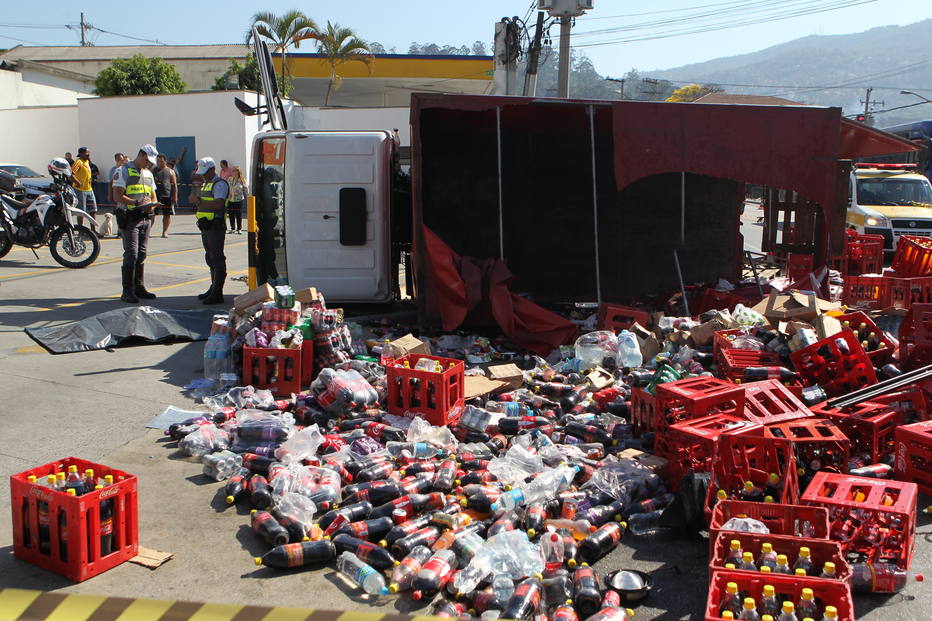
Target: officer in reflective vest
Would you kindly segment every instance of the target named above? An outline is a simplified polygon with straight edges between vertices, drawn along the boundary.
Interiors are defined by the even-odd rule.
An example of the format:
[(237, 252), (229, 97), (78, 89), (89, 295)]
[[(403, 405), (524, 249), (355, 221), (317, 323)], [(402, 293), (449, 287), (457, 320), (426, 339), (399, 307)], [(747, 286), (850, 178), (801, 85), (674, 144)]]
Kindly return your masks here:
[(157, 151), (150, 143), (140, 148), (135, 159), (116, 169), (113, 181), (113, 198), (116, 203), (125, 205), (127, 215), (122, 237), (124, 251), (122, 267), (122, 301), (135, 304), (141, 299), (155, 299), (155, 295), (145, 289), (144, 282), (144, 263), (146, 258), (153, 206), (158, 203), (155, 192), (155, 181), (150, 169), (155, 166)]
[(205, 260), (211, 272), (211, 287), (205, 292), (197, 297), (205, 304), (220, 304), (224, 303), (223, 288), (226, 276), (226, 265), (224, 253), (225, 229), (225, 207), (229, 194), (229, 185), (216, 173), (214, 160), (210, 157), (205, 157), (198, 160), (198, 164), (195, 175), (202, 175), (203, 182), (196, 192), (192, 193), (191, 200), (195, 207), (195, 214), (205, 250)]

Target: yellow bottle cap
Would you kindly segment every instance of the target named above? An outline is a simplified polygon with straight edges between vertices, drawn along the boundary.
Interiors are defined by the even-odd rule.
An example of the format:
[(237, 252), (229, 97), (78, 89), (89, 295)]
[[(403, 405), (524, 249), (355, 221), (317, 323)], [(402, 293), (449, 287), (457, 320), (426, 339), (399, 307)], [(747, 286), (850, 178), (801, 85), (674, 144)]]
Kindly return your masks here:
[(770, 473), (769, 477), (769, 481), (773, 484), (778, 483), (780, 479), (779, 480), (779, 476), (775, 473)]
[(774, 597), (775, 595), (775, 590), (774, 586), (770, 585), (765, 585), (763, 588), (763, 595), (767, 597)]
[(803, 576), (803, 577), (807, 575), (807, 572), (802, 568), (796, 568), (794, 574), (797, 576)]
[(834, 563), (830, 561), (827, 561), (824, 565), (824, 571), (827, 573), (835, 573), (836, 569), (836, 567)]
[(753, 482), (751, 481), (746, 481), (744, 485), (745, 490), (749, 490), (747, 491), (753, 490), (754, 486)]
[(811, 588), (803, 588), (801, 592), (801, 599), (806, 600), (810, 600), (814, 599), (814, 595)]
[(764, 502), (767, 503), (773, 503), (775, 502), (773, 497), (769, 495), (767, 495), (766, 497), (765, 495)]
[(748, 597), (744, 599), (743, 605), (744, 609), (749, 610), (755, 609), (756, 607), (755, 599)]
[(262, 558), (260, 557), (254, 557), (254, 561), (255, 565), (260, 566), (262, 565)]
[(753, 555), (751, 552), (747, 551), (742, 553), (742, 558), (743, 562), (748, 563), (752, 563), (753, 561)]
[(234, 504), (235, 500), (234, 496), (227, 496), (226, 499), (227, 504), (231, 504), (230, 505)]
[(737, 550), (741, 548), (741, 544), (739, 540), (731, 540), (730, 542), (730, 546), (732, 550)]
[(765, 573), (772, 573), (772, 570), (770, 566), (764, 565), (760, 567), (760, 572)]
[(787, 556), (784, 554), (778, 554), (777, 559), (777, 563), (781, 565), (787, 564)]
[(51, 485), (55, 484), (57, 480), (57, 476), (53, 474), (54, 475), (48, 475), (47, 479), (47, 483)]
[(810, 555), (810, 550), (808, 547), (804, 546), (799, 549), (799, 555), (802, 557), (809, 557)]
[(721, 618), (724, 620), (733, 620), (734, 616), (732, 612), (727, 610), (722, 612)]
[(72, 496), (76, 496), (76, 490), (72, 488), (70, 488), (66, 490), (66, 494)]
[(762, 552), (765, 553), (770, 553), (773, 551), (772, 546), (772, 544), (768, 542), (764, 542), (762, 545)]
[(105, 484), (109, 485), (113, 484), (114, 479), (112, 475), (109, 474), (104, 476)]
[(94, 473), (94, 470), (90, 468), (89, 468), (85, 470), (85, 476), (89, 477), (93, 477)]
[(830, 605), (825, 607), (824, 616), (832, 619), (837, 618), (837, 611), (836, 607)]
[(75, 465), (69, 465), (68, 468), (68, 473), (76, 473), (78, 470), (77, 466)]
[(391, 583), (388, 587), (389, 592), (393, 594), (397, 593), (399, 589), (399, 585), (395, 583)]
[[(727, 498), (727, 492), (724, 490), (719, 489), (721, 490), (718, 490), (717, 495), (718, 500), (726, 500)], [(932, 505), (928, 508), (932, 509)]]
[(736, 594), (738, 591), (738, 587), (736, 583), (734, 582), (728, 582), (726, 585), (726, 592), (730, 594)]
[(27, 482), (32, 483), (36, 483), (37, 481), (37, 477), (34, 475), (28, 475), (27, 478)]
[(60, 472), (56, 474), (56, 479), (59, 481), (64, 481), (66, 477), (66, 475), (64, 472)]
[(774, 621), (774, 619), (771, 615), (767, 614), (766, 614), (761, 617), (761, 621)]
[(788, 601), (784, 601), (782, 605), (782, 611), (786, 614), (793, 614), (795, 611), (795, 607), (793, 603)]
[(732, 570), (736, 569), (736, 566), (732, 563), (726, 563), (725, 566), (726, 569)]

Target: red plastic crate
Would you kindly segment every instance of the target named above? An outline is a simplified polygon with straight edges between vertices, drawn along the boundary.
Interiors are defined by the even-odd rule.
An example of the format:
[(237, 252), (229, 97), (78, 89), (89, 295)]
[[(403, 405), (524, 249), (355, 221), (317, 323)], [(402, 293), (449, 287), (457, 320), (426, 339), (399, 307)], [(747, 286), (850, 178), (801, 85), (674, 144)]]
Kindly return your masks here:
[(888, 307), (908, 309), (914, 304), (921, 303), (932, 303), (932, 277), (928, 276), (910, 278), (888, 277), (885, 293), (884, 307)]
[(657, 414), (656, 397), (645, 390), (641, 388), (632, 388), (631, 399), (629, 409), (634, 430), (635, 436), (639, 436), (644, 433), (654, 431), (657, 425)]
[(843, 254), (841, 255), (827, 258), (826, 264), (829, 269), (838, 271), (841, 276), (846, 277), (849, 271), (847, 254)]
[(786, 274), (791, 282), (795, 282), (803, 278), (813, 271), (814, 265), (814, 256), (810, 254), (788, 253), (786, 267)]
[(905, 423), (905, 414), (890, 405), (873, 402), (864, 402), (841, 410), (832, 408), (825, 403), (818, 404), (812, 408), (814, 414), (831, 419), (851, 442), (851, 455), (866, 455), (871, 463), (880, 463), (893, 454), (894, 444), (894, 433), (897, 427)]
[(778, 574), (766, 574), (733, 570), (716, 570), (711, 573), (709, 592), (704, 615), (705, 621), (720, 621), (719, 608), (728, 582), (736, 583), (740, 592), (760, 603), (764, 586), (772, 584), (778, 594), (786, 596), (790, 601), (798, 602), (803, 588), (811, 588), (819, 605), (818, 620), (824, 615), (824, 606), (831, 605), (837, 609), (839, 621), (856, 621), (850, 586), (846, 582), (808, 577), (801, 577)]
[(853, 232), (855, 234), (849, 234), (846, 247), (846, 252), (850, 271), (855, 274), (868, 274), (879, 273), (883, 268), (883, 250), (884, 238), (880, 235), (860, 234)]
[(736, 415), (725, 413), (720, 413), (700, 418), (680, 422), (670, 426), (663, 436), (663, 442), (655, 444), (654, 454), (668, 459), (668, 479), (674, 492), (677, 491), (681, 478), (691, 469), (696, 472), (710, 472), (715, 442), (719, 436), (725, 433), (742, 433), (761, 432), (761, 426)]
[(736, 305), (740, 304), (744, 304), (748, 301), (746, 298), (727, 292), (720, 291), (710, 288), (705, 288), (694, 303), (690, 305), (690, 309), (694, 314), (699, 315), (710, 310), (733, 310)]
[(782, 366), (779, 356), (773, 352), (744, 349), (730, 348), (721, 351), (722, 363), (720, 373), (733, 381), (742, 381), (744, 376), (744, 370), (750, 367), (777, 367)]
[(725, 531), (722, 527), (733, 517), (749, 517), (762, 522), (767, 526), (771, 534), (798, 537), (809, 535), (809, 538), (828, 539), (829, 533), (828, 511), (821, 507), (772, 503), (764, 503), (734, 500), (724, 500), (716, 503), (713, 508), (710, 522), (708, 527), (711, 559), (712, 550), (719, 533), (730, 533), (735, 531)]
[[(798, 374), (812, 385), (819, 384), (830, 397), (842, 395), (876, 383), (877, 379), (873, 365), (851, 329), (846, 329), (839, 333), (792, 353), (790, 357)], [(847, 353), (843, 353), (838, 342), (840, 338), (847, 348)]]
[(836, 569), (837, 580), (846, 581), (851, 577), (851, 569), (844, 557), (839, 543), (824, 539), (806, 538), (789, 535), (779, 535), (771, 533), (766, 535), (750, 533), (725, 531), (719, 533), (713, 543), (709, 566), (710, 570), (725, 569), (725, 559), (729, 551), (731, 539), (741, 541), (743, 551), (752, 551), (756, 562), (764, 542), (771, 543), (776, 554), (785, 554), (791, 568), (799, 557), (799, 548), (809, 547), (814, 567), (820, 572), (825, 562), (834, 562)]
[[(918, 489), (916, 483), (875, 479), (824, 472), (818, 472), (800, 499), (803, 504), (826, 507), (829, 511), (830, 527), (830, 537), (840, 542), (848, 559), (861, 550), (864, 562), (890, 562), (905, 570), (909, 568), (912, 559), (914, 543)], [(898, 535), (900, 540), (896, 546), (895, 552), (888, 552), (886, 547), (875, 543), (866, 542), (861, 538), (872, 527), (883, 527)], [(856, 499), (858, 494), (864, 494), (863, 500)]]
[(725, 349), (729, 349), (733, 348), (733, 342), (735, 338), (745, 333), (746, 330), (738, 329), (715, 331), (713, 338), (713, 355), (717, 364), (722, 365), (721, 351)]
[(309, 386), (315, 378), (314, 373), (314, 344), (312, 339), (307, 339), (302, 342), (301, 355), (301, 386)]
[(625, 329), (629, 329), (635, 322), (645, 328), (649, 326), (650, 320), (650, 315), (646, 312), (632, 307), (602, 303), (599, 307), (597, 318), (597, 326), (599, 330), (611, 330), (617, 333)]
[(846, 306), (873, 309), (881, 309), (886, 307), (889, 278), (880, 277), (850, 275), (844, 278), (842, 301)]
[(923, 237), (903, 235), (899, 238), (891, 267), (896, 273), (906, 277), (923, 276), (932, 273), (932, 240)]
[(306, 354), (303, 348), (299, 349), (267, 348), (255, 348), (243, 346), (243, 355), (242, 381), (244, 385), (251, 385), (256, 388), (269, 390), (276, 396), (287, 397), (294, 393), (300, 393), (302, 382), (302, 360)]
[(727, 492), (729, 499), (736, 499), (745, 482), (750, 481), (763, 490), (766, 487), (771, 473), (777, 474), (783, 487), (779, 498), (773, 499), (780, 504), (796, 504), (799, 498), (799, 487), (792, 442), (788, 440), (746, 434), (738, 435), (725, 434), (719, 437), (715, 445), (712, 473), (706, 499), (706, 517), (710, 520), (712, 507), (717, 501), (717, 493), (720, 488)]
[(799, 466), (810, 472), (823, 469), (832, 468), (839, 472), (846, 472), (851, 449), (851, 441), (834, 423), (827, 419), (813, 417), (770, 424), (764, 427), (764, 436), (789, 439), (793, 442)]
[(932, 494), (932, 421), (925, 421), (895, 428), (894, 472), (897, 479), (903, 481), (910, 481), (916, 483), (921, 491), (926, 494)]
[(863, 323), (868, 334), (872, 332), (876, 335), (879, 340), (878, 348), (871, 351), (866, 351), (868, 358), (871, 360), (875, 367), (879, 367), (886, 363), (892, 356), (896, 348), (896, 343), (887, 336), (875, 323), (868, 315), (860, 311), (843, 314), (836, 317), (843, 325), (847, 321), (853, 331)]
[(899, 347), (899, 356), (902, 363), (901, 368), (907, 370), (932, 363), (932, 304), (912, 304), (907, 315), (900, 324), (898, 335), (900, 340)]
[[(10, 476), (10, 483), (13, 526), (13, 547), (16, 558), (62, 575), (78, 583), (112, 568), (138, 554), (137, 478), (131, 474), (78, 458), (69, 457)], [(37, 484), (28, 483), (28, 476), (33, 475), (40, 479), (55, 472), (66, 472), (70, 465), (75, 465), (82, 476), (86, 469), (93, 468), (95, 477), (114, 476), (114, 484), (103, 489), (73, 497)], [(101, 557), (101, 524), (100, 507), (102, 501), (113, 502), (112, 529), (112, 552)], [(49, 526), (49, 549), (47, 553), (41, 550), (38, 512), (40, 502), (48, 506)], [(67, 525), (62, 529), (60, 525), (62, 515)], [(63, 550), (67, 560), (61, 559)]]
[(702, 417), (717, 413), (728, 413), (740, 417), (744, 407), (744, 389), (734, 384), (715, 378), (703, 376), (697, 376), (657, 385), (656, 390), (656, 412), (655, 431), (662, 432), (676, 422)]
[[(462, 360), (417, 354), (410, 354), (396, 360), (394, 364), (387, 367), (388, 399), (388, 412), (401, 416), (408, 412), (418, 413), (434, 426), (453, 425), (458, 419), (464, 405), (464, 365)], [(439, 362), (442, 372), (418, 370), (414, 367), (421, 358)], [(409, 368), (403, 367), (407, 361)]]
[(745, 404), (744, 415), (747, 419), (764, 425), (810, 417), (814, 416), (812, 412), (785, 386), (775, 379), (744, 384)]

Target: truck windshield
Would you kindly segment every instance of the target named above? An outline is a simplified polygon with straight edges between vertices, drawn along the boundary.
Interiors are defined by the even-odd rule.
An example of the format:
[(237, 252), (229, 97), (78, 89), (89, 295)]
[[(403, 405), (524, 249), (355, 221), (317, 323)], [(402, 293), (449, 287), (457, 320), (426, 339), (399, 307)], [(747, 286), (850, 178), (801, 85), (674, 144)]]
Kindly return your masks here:
[(279, 136), (270, 136), (256, 143), (256, 150), (253, 155), (254, 166), (252, 186), (252, 192), (255, 199), (255, 213), (257, 229), (257, 259), (256, 263), (258, 284), (269, 283), (276, 284), (287, 281), (287, 267), (285, 241), (285, 186), (284, 182), (286, 138)]
[(884, 178), (862, 178), (857, 180), (858, 202), (864, 205), (908, 206), (921, 206), (932, 207), (932, 187), (929, 182), (921, 179), (905, 179), (894, 177), (886, 177)]

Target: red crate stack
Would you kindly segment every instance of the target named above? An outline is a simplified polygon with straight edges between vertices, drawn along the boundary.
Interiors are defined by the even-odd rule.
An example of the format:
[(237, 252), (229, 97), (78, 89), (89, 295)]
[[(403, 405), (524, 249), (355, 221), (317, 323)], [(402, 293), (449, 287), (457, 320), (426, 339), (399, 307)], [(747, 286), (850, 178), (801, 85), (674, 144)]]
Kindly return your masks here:
[(753, 598), (759, 605), (765, 585), (772, 585), (777, 593), (785, 597), (789, 601), (798, 602), (803, 588), (811, 588), (819, 607), (817, 619), (824, 616), (824, 607), (830, 605), (837, 609), (837, 621), (856, 621), (850, 586), (845, 582), (808, 577), (747, 572), (732, 570), (716, 570), (711, 573), (709, 592), (704, 617), (705, 621), (721, 621), (720, 606), (726, 592), (726, 587), (729, 582), (735, 582), (740, 593)]
[[(113, 568), (138, 554), (137, 478), (131, 474), (78, 458), (68, 458), (12, 475), (10, 481), (13, 527), (13, 550), (17, 558), (62, 575), (77, 583)], [(40, 481), (50, 474), (67, 471), (73, 464), (83, 476), (86, 469), (93, 469), (95, 477), (113, 476), (114, 484), (76, 497), (28, 481), (30, 474)], [(110, 552), (105, 554), (105, 545), (110, 545)], [(40, 530), (47, 519), (47, 526)]]
[(770, 424), (764, 427), (764, 435), (768, 437), (785, 438), (792, 441), (800, 464), (808, 470), (819, 470), (825, 468), (831, 468), (845, 473), (850, 455), (851, 443), (848, 437), (834, 424), (830, 420), (814, 417)]
[(765, 425), (780, 422), (794, 420), (813, 416), (812, 412), (786, 387), (776, 380), (767, 380), (744, 384), (745, 392), (745, 403), (744, 416), (750, 420)]
[(721, 354), (722, 350), (734, 348), (733, 341), (740, 335), (745, 334), (745, 330), (738, 329), (715, 331), (713, 338), (713, 356), (716, 363), (720, 366), (724, 363)]
[(874, 479), (818, 471), (800, 500), (804, 504), (826, 507), (829, 511), (831, 538), (840, 542), (847, 558), (860, 557), (861, 562), (877, 564), (891, 563), (904, 570), (909, 568), (913, 554), (918, 488), (915, 483)]
[(716, 378), (701, 376), (697, 376), (657, 385), (656, 390), (656, 408), (657, 412), (655, 432), (664, 432), (672, 424), (717, 413), (728, 413), (740, 417), (744, 407), (744, 391), (742, 387)]
[(898, 427), (895, 431), (894, 471), (897, 479), (916, 483), (921, 491), (926, 494), (932, 494), (932, 421), (925, 421)]
[(836, 396), (854, 391), (877, 382), (876, 374), (873, 365), (853, 332), (848, 328), (837, 334), (792, 353), (791, 358), (795, 369), (809, 384), (821, 386), (829, 396)]
[(871, 402), (881, 404), (888, 405), (903, 416), (906, 424), (929, 419), (927, 405), (928, 399), (924, 386), (928, 385), (928, 380), (921, 386), (913, 385), (904, 390), (873, 397)]
[[(417, 354), (410, 354), (395, 360), (393, 365), (387, 367), (388, 399), (388, 412), (401, 416), (408, 412), (418, 413), (434, 426), (453, 425), (459, 417), (464, 405), (464, 365), (461, 360)], [(420, 370), (414, 368), (420, 359), (428, 359), (436, 362), (442, 371)]]
[(848, 274), (849, 270), (847, 254), (841, 254), (843, 255), (834, 256), (827, 258), (826, 264), (830, 270), (836, 270), (844, 278)]
[(864, 402), (841, 410), (833, 408), (824, 403), (812, 407), (813, 414), (831, 419), (851, 442), (851, 455), (859, 455), (867, 457), (870, 463), (879, 463), (893, 453), (894, 433), (897, 427), (905, 422), (905, 414), (886, 404), (871, 402)]
[(786, 273), (791, 282), (797, 282), (813, 271), (814, 261), (814, 256), (810, 254), (790, 253), (787, 256)]
[(746, 298), (727, 292), (720, 291), (711, 288), (707, 288), (702, 291), (700, 295), (694, 303), (690, 305), (690, 310), (697, 315), (712, 310), (732, 310), (739, 304), (744, 304), (748, 301)]
[(736, 415), (725, 413), (720, 413), (704, 417), (677, 423), (671, 426), (664, 435), (663, 442), (655, 446), (655, 453), (668, 459), (668, 478), (675, 492), (678, 488), (681, 478), (691, 469), (696, 472), (710, 472), (715, 442), (723, 433), (752, 433), (761, 431), (761, 426)]
[(641, 388), (632, 388), (630, 407), (630, 413), (635, 435), (639, 437), (642, 433), (654, 431), (657, 425), (657, 414), (656, 397), (645, 390)]
[[(255, 388), (270, 390), (275, 396), (286, 397), (301, 391), (304, 349), (262, 348), (243, 346), (243, 355), (242, 381), (244, 385), (251, 385)], [(310, 355), (313, 359), (313, 349)]]
[(799, 548), (808, 547), (815, 570), (821, 572), (825, 562), (832, 562), (836, 566), (836, 580), (847, 581), (851, 575), (851, 569), (844, 557), (840, 545), (836, 542), (825, 539), (798, 537), (793, 535), (761, 534), (725, 531), (719, 533), (713, 543), (709, 566), (711, 571), (718, 569), (726, 569), (724, 565), (732, 540), (740, 541), (742, 552), (752, 551), (756, 563), (763, 543), (767, 542), (771, 543), (776, 554), (785, 554), (791, 568), (799, 557)]
[(884, 303), (883, 307), (890, 307), (904, 309), (909, 309), (913, 304), (922, 303), (932, 303), (932, 276), (908, 278), (888, 277), (886, 286)]
[(842, 301), (846, 306), (873, 309), (880, 309), (885, 308), (887, 300), (888, 278), (882, 277), (850, 275), (844, 278)]
[(891, 267), (897, 274), (907, 277), (924, 276), (932, 273), (932, 240), (923, 237), (903, 235), (899, 238)]
[[(868, 357), (876, 367), (880, 367), (887, 362), (894, 352), (896, 348), (896, 343), (887, 336), (875, 323), (868, 315), (860, 311), (838, 315), (836, 318), (846, 327), (850, 326), (852, 330), (859, 329), (862, 324), (865, 326), (864, 331), (869, 334), (874, 333), (878, 341), (877, 348), (866, 352)], [(849, 326), (845, 326), (846, 321)]]
[(649, 314), (646, 312), (632, 307), (602, 303), (599, 307), (597, 318), (597, 326), (599, 330), (610, 330), (617, 333), (625, 329), (629, 329), (635, 322), (643, 327), (647, 327), (650, 321)]
[(781, 363), (778, 355), (772, 352), (746, 349), (730, 348), (721, 351), (722, 363), (720, 373), (733, 381), (742, 381), (744, 376), (744, 370), (751, 367), (780, 367)]
[(848, 236), (846, 251), (848, 260), (849, 270), (855, 274), (868, 274), (879, 273), (883, 268), (883, 248), (884, 240), (882, 235), (861, 234), (851, 231)]
[(745, 434), (739, 435), (726, 434), (719, 437), (715, 445), (713, 460), (712, 474), (706, 498), (706, 516), (711, 519), (711, 510), (717, 499), (717, 493), (720, 488), (725, 491), (729, 499), (737, 499), (746, 482), (750, 481), (761, 490), (765, 489), (772, 473), (778, 475), (781, 484), (780, 497), (773, 499), (779, 504), (796, 504), (799, 497), (799, 487), (792, 441)]
[(915, 368), (932, 363), (932, 304), (915, 304), (910, 307), (908, 314), (901, 322), (898, 335), (900, 340), (900, 359), (903, 363), (903, 369)]
[(813, 539), (828, 539), (829, 533), (828, 512), (825, 508), (800, 505), (755, 502), (734, 500), (726, 500), (715, 503), (709, 525), (710, 558), (713, 553), (712, 549), (719, 533), (733, 533), (722, 528), (732, 518), (751, 518), (764, 523), (772, 534)]

